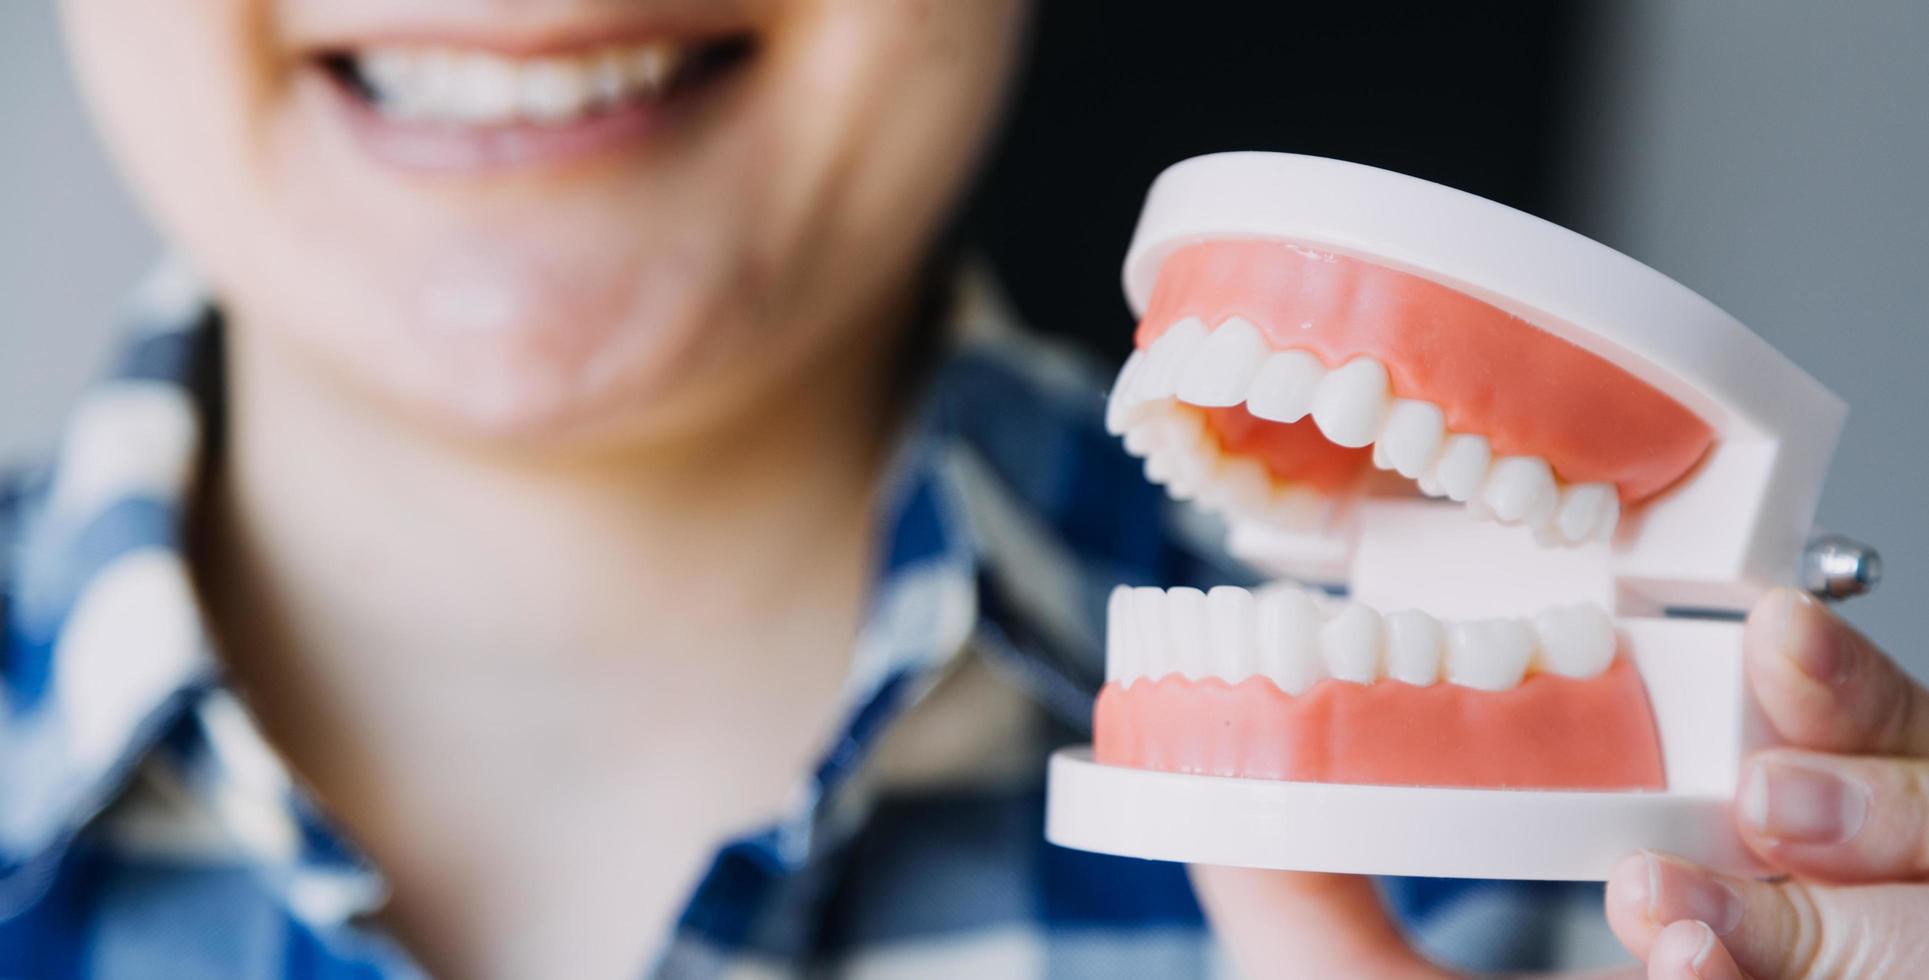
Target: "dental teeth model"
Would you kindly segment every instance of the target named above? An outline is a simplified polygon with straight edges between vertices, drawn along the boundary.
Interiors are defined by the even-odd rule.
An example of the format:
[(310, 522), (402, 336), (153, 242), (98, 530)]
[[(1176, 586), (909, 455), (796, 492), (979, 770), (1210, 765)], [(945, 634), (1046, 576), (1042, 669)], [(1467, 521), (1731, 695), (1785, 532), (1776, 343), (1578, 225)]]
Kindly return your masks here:
[(1094, 745), (1053, 758), (1047, 836), (1062, 845), (1159, 859), (1324, 871), (1521, 878), (1602, 878), (1615, 859), (1637, 848), (1667, 849), (1716, 866), (1750, 867), (1728, 816), (1740, 761), (1764, 739), (1741, 678), (1739, 614), (1767, 587), (1796, 582), (1825, 468), (1846, 412), (1841, 402), (1726, 314), (1666, 277), (1579, 235), (1468, 194), (1372, 168), (1288, 154), (1233, 153), (1182, 162), (1154, 184), (1125, 265), (1127, 293), (1140, 318), (1136, 346), (1111, 392), (1105, 424), (1170, 494), (1224, 518), (1233, 552), (1280, 580), (1257, 589), (1119, 587), (1110, 598), (1106, 681), (1094, 710)]

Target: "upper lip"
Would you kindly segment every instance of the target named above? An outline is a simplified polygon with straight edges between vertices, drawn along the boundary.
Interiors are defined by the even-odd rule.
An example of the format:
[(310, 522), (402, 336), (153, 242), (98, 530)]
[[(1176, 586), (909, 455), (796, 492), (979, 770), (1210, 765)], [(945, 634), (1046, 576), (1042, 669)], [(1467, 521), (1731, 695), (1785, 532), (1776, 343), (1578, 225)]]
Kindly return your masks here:
[(613, 14), (569, 15), (541, 10), (490, 9), (486, 15), (369, 17), (358, 23), (352, 14), (331, 21), (326, 9), (311, 19), (315, 22), (291, 25), (290, 34), (310, 51), (341, 52), (382, 45), (436, 45), (468, 48), (517, 57), (531, 57), (658, 40), (696, 43), (748, 32), (753, 23), (737, 3), (717, 2), (654, 6), (645, 10)]

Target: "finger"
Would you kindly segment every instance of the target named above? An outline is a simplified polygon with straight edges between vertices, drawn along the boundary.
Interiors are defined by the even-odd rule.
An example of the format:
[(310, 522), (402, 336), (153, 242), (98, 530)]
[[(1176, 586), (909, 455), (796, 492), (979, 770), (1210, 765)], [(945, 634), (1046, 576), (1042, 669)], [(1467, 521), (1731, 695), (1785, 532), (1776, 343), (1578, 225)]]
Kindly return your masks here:
[(1414, 951), (1388, 917), (1369, 879), (1365, 877), (1204, 866), (1191, 867), (1193, 884), (1215, 929), (1244, 976), (1254, 978), (1297, 976), (1383, 978), (1440, 978), (1448, 976)]
[(1814, 879), (1837, 882), (1918, 880), (1929, 878), (1929, 763), (1922, 760), (1841, 756), (1787, 749), (1760, 752), (1749, 760), (1743, 774), (1737, 809), (1741, 834), (1752, 849), (1773, 866)]
[(1647, 960), (1646, 977), (1650, 980), (1744, 980), (1742, 973), (1719, 939), (1705, 923), (1692, 920), (1683, 920), (1667, 926), (1657, 934)]
[(1608, 920), (1623, 943), (1640, 958), (1661, 950), (1660, 933), (1680, 920), (1705, 922), (1746, 976), (1765, 978), (1929, 976), (1929, 932), (1920, 925), (1929, 915), (1929, 889), (1912, 883), (1840, 887), (1811, 884), (1797, 879), (1769, 882), (1719, 875), (1675, 858), (1650, 854), (1631, 857), (1617, 866), (1609, 885)]
[(1843, 622), (1810, 595), (1788, 589), (1776, 589), (1758, 603), (1747, 619), (1744, 642), (1747, 671), (1755, 695), (1773, 728), (1790, 744), (1825, 751), (1929, 758), (1929, 694), (1871, 641)]

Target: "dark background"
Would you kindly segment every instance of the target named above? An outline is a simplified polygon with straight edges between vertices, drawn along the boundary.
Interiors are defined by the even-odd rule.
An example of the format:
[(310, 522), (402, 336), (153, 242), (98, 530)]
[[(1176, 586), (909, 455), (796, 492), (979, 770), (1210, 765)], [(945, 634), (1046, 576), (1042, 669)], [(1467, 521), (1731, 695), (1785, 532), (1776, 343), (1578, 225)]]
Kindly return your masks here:
[(1379, 166), (1454, 186), (1562, 222), (1564, 203), (1556, 192), (1569, 165), (1573, 101), (1594, 5), (1578, 1), (1419, 5), (1383, 2), (1304, 4), (1259, 0), (1165, 3), (1040, 0), (1031, 55), (1006, 134), (967, 213), (966, 240), (986, 251), (1021, 313), (1039, 330), (1077, 338), (1090, 348), (1122, 359), (1128, 345), (1130, 320), (1119, 283), (1119, 270), (1144, 193), (1160, 170), (1187, 157), (1224, 150), (1279, 150), (1330, 156)]

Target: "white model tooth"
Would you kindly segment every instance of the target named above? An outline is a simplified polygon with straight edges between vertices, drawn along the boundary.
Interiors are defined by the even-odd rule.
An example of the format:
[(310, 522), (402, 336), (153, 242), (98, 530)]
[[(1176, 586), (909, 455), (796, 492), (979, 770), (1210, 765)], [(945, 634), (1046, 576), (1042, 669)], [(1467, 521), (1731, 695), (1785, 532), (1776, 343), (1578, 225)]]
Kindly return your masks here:
[(1308, 484), (1288, 484), (1275, 488), (1266, 511), (1266, 522), (1291, 530), (1315, 530), (1324, 526), (1331, 514), (1333, 502)]
[(1535, 617), (1534, 626), (1538, 641), (1536, 663), (1541, 671), (1568, 677), (1585, 678), (1596, 676), (1607, 669), (1616, 654), (1616, 644), (1613, 623), (1604, 610), (1591, 602), (1545, 609)]
[(1205, 434), (1204, 416), (1189, 410), (1173, 410), (1165, 413), (1157, 420), (1160, 431), (1158, 438), (1162, 448), (1174, 451), (1194, 451), (1201, 445)]
[(1170, 398), (1175, 395), (1179, 379), (1208, 336), (1204, 323), (1196, 318), (1187, 318), (1172, 325), (1150, 346), (1144, 371), (1139, 383), (1140, 396), (1147, 399)]
[(1526, 623), (1512, 619), (1490, 619), (1455, 623), (1447, 628), (1446, 675), (1453, 684), (1484, 690), (1507, 690), (1520, 683), (1532, 659), (1534, 648), (1534, 635)]
[(1137, 393), (1136, 384), (1139, 372), (1143, 369), (1146, 358), (1144, 351), (1134, 349), (1121, 368), (1108, 399), (1105, 423), (1108, 433), (1117, 436), (1126, 433), (1131, 426), (1138, 408), (1145, 401)]
[(1328, 372), (1316, 356), (1305, 350), (1288, 350), (1275, 353), (1268, 357), (1252, 381), (1247, 397), (1247, 411), (1257, 418), (1286, 423), (1297, 422), (1311, 410), (1316, 390)]
[(1533, 505), (1521, 521), (1540, 535), (1552, 527), (1560, 496), (1558, 481), (1537, 497)]
[(1388, 407), (1388, 376), (1384, 365), (1371, 357), (1356, 357), (1328, 374), (1317, 386), (1310, 411), (1316, 423), (1328, 440), (1340, 446), (1354, 448), (1370, 445), (1380, 433)]
[(1383, 629), (1380, 614), (1369, 607), (1356, 603), (1349, 603), (1323, 625), (1321, 632), (1322, 657), (1329, 675), (1337, 679), (1362, 684), (1372, 683), (1379, 675)]
[(1221, 407), (1235, 405), (1244, 401), (1252, 381), (1271, 349), (1256, 327), (1244, 319), (1234, 317), (1213, 330), (1182, 373), (1175, 391), (1179, 400), (1197, 405)]
[(1481, 500), (1501, 523), (1513, 524), (1521, 523), (1543, 505), (1543, 498), (1553, 498), (1557, 491), (1552, 472), (1545, 460), (1535, 456), (1507, 456), (1493, 462), (1481, 491)]
[(1433, 472), (1435, 478), (1447, 497), (1455, 501), (1464, 503), (1472, 499), (1486, 477), (1491, 454), (1487, 440), (1482, 435), (1456, 434), (1447, 438)]
[(1128, 452), (1134, 456), (1145, 457), (1160, 450), (1165, 444), (1169, 429), (1167, 423), (1172, 416), (1179, 413), (1170, 410), (1170, 403), (1154, 403), (1140, 406), (1124, 435), (1124, 445)]
[(1392, 679), (1419, 686), (1432, 685), (1440, 674), (1445, 639), (1442, 627), (1434, 617), (1420, 610), (1408, 609), (1387, 614), (1384, 619), (1386, 675)]
[(566, 120), (579, 116), (588, 108), (594, 96), (593, 80), (578, 64), (561, 59), (545, 58), (525, 63), (519, 71), (518, 84), (520, 109), (525, 116), (536, 121), (551, 122)]
[(1177, 454), (1160, 450), (1155, 450), (1144, 457), (1143, 473), (1147, 481), (1157, 485), (1167, 486), (1175, 474)]
[(1606, 483), (1588, 483), (1569, 486), (1562, 495), (1555, 518), (1561, 536), (1571, 542), (1579, 543), (1587, 540), (1597, 524), (1607, 501), (1613, 494), (1612, 488)]
[(1175, 587), (1166, 592), (1166, 608), (1167, 646), (1174, 656), (1173, 668), (1190, 680), (1196, 680), (1209, 675), (1210, 645), (1207, 621), (1205, 592), (1193, 587)]
[(1175, 658), (1168, 644), (1168, 634), (1166, 625), (1165, 590), (1154, 587), (1134, 587), (1132, 605), (1137, 627), (1133, 651), (1140, 676), (1155, 681), (1173, 671)]
[(1251, 592), (1243, 588), (1219, 586), (1206, 593), (1206, 615), (1211, 651), (1210, 673), (1236, 685), (1259, 671), (1256, 623), (1256, 600)]
[(1286, 694), (1299, 694), (1321, 679), (1324, 671), (1319, 646), (1322, 617), (1318, 608), (1305, 593), (1292, 587), (1272, 586), (1261, 590), (1256, 599), (1256, 636), (1260, 671)]
[(1253, 458), (1242, 456), (1230, 456), (1223, 460), (1218, 474), (1219, 488), (1218, 495), (1221, 508), (1229, 513), (1254, 516), (1262, 513), (1270, 498), (1272, 481), (1263, 464)]
[(1374, 445), (1373, 460), (1375, 467), (1393, 470), (1410, 479), (1418, 479), (1427, 473), (1440, 450), (1445, 436), (1444, 415), (1439, 407), (1430, 402), (1407, 399), (1396, 399), (1388, 411), (1385, 424)]
[(1128, 683), (1133, 676), (1131, 659), (1128, 647), (1136, 627), (1132, 604), (1132, 591), (1129, 586), (1119, 585), (1112, 590), (1108, 599), (1105, 643), (1106, 655), (1106, 677), (1109, 682)]
[(1174, 454), (1171, 475), (1167, 482), (1168, 493), (1178, 500), (1189, 500), (1199, 496), (1206, 489), (1218, 480), (1218, 470), (1222, 457), (1216, 446), (1208, 439), (1195, 442), (1192, 450)]
[(1608, 541), (1613, 538), (1620, 514), (1620, 504), (1618, 495), (1610, 493), (1602, 510), (1602, 514), (1598, 520), (1592, 538), (1596, 541)]

